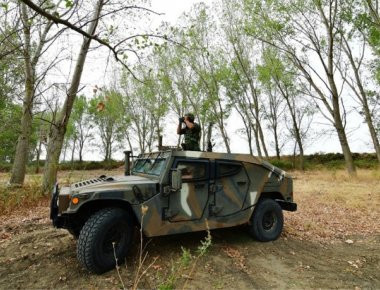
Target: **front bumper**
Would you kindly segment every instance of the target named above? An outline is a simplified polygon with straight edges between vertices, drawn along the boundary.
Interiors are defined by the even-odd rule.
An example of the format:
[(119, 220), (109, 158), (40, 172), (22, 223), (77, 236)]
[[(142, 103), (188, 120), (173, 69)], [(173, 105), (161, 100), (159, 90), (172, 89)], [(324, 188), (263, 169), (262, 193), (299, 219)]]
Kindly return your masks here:
[(50, 219), (52, 220), (53, 226), (58, 228), (62, 228), (64, 223), (64, 219), (61, 217), (59, 215), (58, 199), (59, 193), (58, 183), (56, 183), (53, 190), (52, 195), (50, 206)]

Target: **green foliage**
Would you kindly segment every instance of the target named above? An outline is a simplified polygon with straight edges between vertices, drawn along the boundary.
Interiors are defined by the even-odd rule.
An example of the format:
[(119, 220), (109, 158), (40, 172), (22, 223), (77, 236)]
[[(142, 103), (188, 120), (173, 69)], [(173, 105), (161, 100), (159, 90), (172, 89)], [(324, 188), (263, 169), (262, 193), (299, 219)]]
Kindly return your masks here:
[(293, 163), (289, 160), (285, 160), (283, 159), (279, 160), (275, 159), (271, 159), (270, 162), (273, 165), (284, 170), (290, 170), (295, 169)]
[(67, 8), (71, 8), (73, 5), (73, 1), (71, 0), (65, 0), (65, 7)]
[[(200, 241), (200, 245), (196, 248), (197, 255), (192, 255), (191, 250), (181, 247), (182, 254), (178, 260), (174, 262), (172, 261), (169, 273), (165, 280), (160, 284), (158, 288), (164, 290), (171, 289), (175, 289), (177, 281), (184, 276), (191, 277), (199, 259), (207, 253), (212, 244), (212, 237), (209, 229), (207, 229), (207, 235), (205, 239)], [(188, 278), (187, 277), (183, 284), (183, 288), (185, 288), (186, 284)], [(208, 228), (207, 220), (206, 222), (207, 228)], [(187, 273), (183, 272), (187, 271)]]
[(22, 108), (20, 105), (16, 105), (9, 102), (1, 104), (0, 102), (0, 123), (2, 124), (2, 128), (0, 131), (0, 162), (12, 162), (15, 152), (15, 145), (17, 142), (20, 129), (20, 121), (22, 113)]
[(188, 249), (184, 248), (181, 246), (182, 253), (181, 260), (181, 264), (185, 267), (187, 267), (189, 265), (192, 258), (191, 251)]
[(59, 170), (96, 170), (100, 169), (109, 170), (115, 169), (123, 166), (124, 165), (124, 161), (107, 160), (108, 161), (86, 161), (78, 162), (80, 161), (68, 162), (60, 163), (59, 166)]
[(90, 100), (89, 113), (91, 117), (91, 120), (99, 131), (102, 143), (100, 147), (104, 154), (105, 160), (111, 159), (112, 155), (112, 151), (116, 149), (115, 146), (121, 142), (125, 136), (125, 126), (126, 126), (123, 107), (123, 98), (121, 94), (114, 90), (103, 90), (99, 95)]
[[(317, 153), (313, 154), (304, 156), (305, 160), (305, 168), (308, 170), (313, 170), (326, 169), (330, 170), (343, 169), (345, 168), (345, 164), (344, 155), (340, 153)], [(376, 154), (372, 153), (352, 153), (355, 165), (359, 168), (368, 169), (375, 169), (379, 167), (377, 160)], [(274, 158), (270, 158), (269, 162), (275, 166), (285, 170), (292, 170), (297, 168), (294, 163), (295, 160), (296, 164), (298, 161), (298, 156), (294, 159), (293, 156), (282, 156), (280, 161)]]

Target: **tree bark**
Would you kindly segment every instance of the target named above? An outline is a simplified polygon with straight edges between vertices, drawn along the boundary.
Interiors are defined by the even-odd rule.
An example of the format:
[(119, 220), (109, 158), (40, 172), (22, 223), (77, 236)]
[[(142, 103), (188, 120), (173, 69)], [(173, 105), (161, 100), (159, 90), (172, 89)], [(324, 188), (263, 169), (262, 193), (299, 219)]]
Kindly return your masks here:
[(263, 149), (266, 159), (267, 158), (269, 157), (265, 142), (264, 136), (260, 122), (257, 122), (257, 129), (259, 134), (259, 138), (261, 142), (261, 145)]
[(71, 155), (71, 163), (75, 162), (74, 161), (75, 154), (76, 140), (77, 142), (76, 137), (74, 137), (72, 150)]
[(36, 159), (36, 166), (35, 173), (37, 174), (39, 173), (39, 169), (40, 157), (42, 144), (41, 135), (40, 138), (37, 150)]
[[(18, 185), (22, 185), (25, 179), (26, 167), (28, 161), (30, 137), (32, 131), (33, 107), (35, 88), (35, 82), (36, 78), (35, 74), (36, 70), (35, 69), (42, 53), (42, 50), (46, 42), (47, 35), (53, 23), (49, 20), (46, 24), (40, 34), (39, 42), (35, 43), (31, 43), (31, 21), (29, 18), (27, 8), (25, 4), (21, 2), (20, 7), (20, 12), (23, 28), (23, 38), (24, 42), (23, 47), (25, 82), (25, 94), (23, 102), (23, 113), (21, 119), (21, 130), (16, 147), (15, 156), (11, 173), (10, 184)], [(32, 52), (34, 47), (35, 49), (34, 55)]]
[[(91, 38), (84, 38), (81, 47), (69, 89), (68, 89), (66, 98), (61, 112), (57, 119), (55, 126), (52, 126), (52, 129), (50, 133), (50, 138), (47, 150), (47, 157), (45, 165), (42, 187), (43, 192), (47, 192), (51, 190), (56, 180), (59, 159), (62, 148), (64, 137), (69, 119), (79, 86), (83, 69), (91, 41)], [(100, 14), (103, 7), (103, 0), (98, 0), (96, 4), (93, 19), (88, 30), (88, 34), (94, 35), (98, 24)]]
[(253, 127), (255, 139), (256, 146), (257, 152), (259, 157), (261, 158), (263, 157), (262, 155), (260, 143), (258, 131), (257, 125), (257, 123), (255, 127)]
[(32, 128), (32, 121), (33, 117), (32, 115), (35, 80), (35, 71), (32, 63), (31, 48), (31, 34), (29, 21), (27, 11), (25, 4), (21, 4), (21, 17), (23, 25), (23, 33), (24, 43), (23, 54), (24, 58), (25, 88), (25, 94), (23, 102), (23, 113), (21, 119), (21, 130), (16, 147), (16, 151), (11, 173), (10, 184), (17, 185), (22, 185), (24, 182), (26, 170), (26, 166), (28, 161), (29, 145)]
[(335, 82), (334, 75), (334, 65), (333, 61), (334, 57), (334, 47), (333, 24), (328, 22), (333, 20), (332, 14), (336, 13), (337, 2), (332, 8), (333, 3), (330, 3), (330, 16), (328, 21), (322, 9), (319, 5), (320, 13), (327, 32), (328, 40), (327, 65), (327, 69), (326, 73), (332, 96), (332, 102), (334, 123), (340, 142), (343, 154), (345, 159), (347, 171), (348, 171), (349, 175), (356, 175), (356, 169), (353, 160), (351, 151), (348, 142), (340, 111), (339, 96), (338, 90)]

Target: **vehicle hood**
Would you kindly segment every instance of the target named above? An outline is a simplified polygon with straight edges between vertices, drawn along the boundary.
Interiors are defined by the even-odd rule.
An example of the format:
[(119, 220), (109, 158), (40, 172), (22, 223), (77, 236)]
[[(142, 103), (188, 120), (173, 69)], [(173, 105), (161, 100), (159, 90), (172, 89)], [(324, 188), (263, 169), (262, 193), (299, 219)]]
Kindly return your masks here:
[(73, 193), (99, 192), (100, 191), (128, 191), (133, 189), (133, 187), (144, 188), (148, 186), (150, 187), (158, 183), (158, 180), (140, 176), (130, 175), (132, 176), (101, 176), (97, 178), (81, 181), (71, 185), (70, 188), (70, 192)]

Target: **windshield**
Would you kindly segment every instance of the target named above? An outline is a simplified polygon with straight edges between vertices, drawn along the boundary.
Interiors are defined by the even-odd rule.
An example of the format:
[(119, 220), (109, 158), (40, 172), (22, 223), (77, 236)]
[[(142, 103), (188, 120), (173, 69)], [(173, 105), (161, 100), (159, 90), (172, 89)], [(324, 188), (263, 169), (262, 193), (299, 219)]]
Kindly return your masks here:
[(159, 176), (164, 169), (167, 160), (164, 156), (160, 156), (160, 154), (155, 155), (157, 156), (145, 156), (136, 160), (134, 166), (132, 170), (133, 173), (142, 173), (146, 174)]

